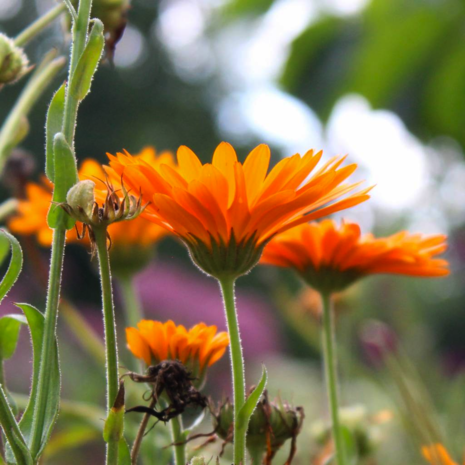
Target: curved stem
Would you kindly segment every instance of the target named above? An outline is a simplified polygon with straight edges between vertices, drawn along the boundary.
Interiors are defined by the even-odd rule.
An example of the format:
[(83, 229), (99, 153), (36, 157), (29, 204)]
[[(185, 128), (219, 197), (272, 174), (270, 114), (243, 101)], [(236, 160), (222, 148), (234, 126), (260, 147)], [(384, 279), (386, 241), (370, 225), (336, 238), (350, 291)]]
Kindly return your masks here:
[(182, 419), (181, 415), (178, 415), (170, 420), (172, 440), (174, 445), (174, 451), (175, 465), (186, 465), (186, 446), (184, 443)]
[(7, 118), (0, 129), (0, 173), (2, 172), (7, 159), (10, 153), (17, 141), (16, 139), (24, 120), (31, 109), (46, 88), (58, 72), (65, 65), (65, 59), (61, 57), (54, 59), (52, 54), (48, 54), (34, 74), (29, 80), (26, 86), (21, 93), (19, 98), (9, 113)]
[[(139, 427), (138, 431), (131, 450), (131, 464), (136, 465), (140, 449), (147, 425), (150, 419), (150, 414), (145, 413)], [(153, 397), (151, 403), (149, 404), (149, 408), (154, 408), (157, 402)]]
[(14, 41), (15, 45), (19, 47), (23, 47), (39, 33), (52, 23), (52, 22), (66, 10), (66, 6), (65, 3), (60, 3), (43, 15), (30, 25), (18, 35)]
[(232, 370), (234, 402), (234, 465), (245, 465), (246, 430), (239, 432), (237, 419), (238, 414), (245, 402), (245, 387), (244, 364), (236, 307), (235, 306), (235, 298), (234, 293), (235, 279), (231, 278), (224, 278), (219, 281), (223, 296), (224, 305), (230, 339), (230, 353)]
[(133, 277), (129, 275), (125, 276), (120, 276), (118, 279), (124, 303), (124, 307), (126, 323), (126, 326), (137, 327), (137, 325), (144, 317), (139, 298), (135, 289)]
[(323, 305), (323, 330), (324, 358), (327, 387), (331, 413), (333, 438), (335, 449), (337, 465), (345, 465), (345, 459), (344, 442), (339, 417), (338, 381), (337, 370), (337, 356), (335, 344), (334, 317), (334, 312), (331, 301), (331, 295), (328, 293), (321, 293)]
[(106, 228), (94, 229), (95, 240), (98, 254), (101, 282), (105, 337), (106, 361), (107, 385), (107, 411), (109, 412), (116, 398), (118, 390), (118, 358), (116, 336), (116, 329), (114, 313), (113, 298), (109, 257), (107, 246)]
[(61, 273), (63, 265), (66, 233), (65, 229), (55, 229), (53, 235), (50, 269), (46, 308), (44, 319), (44, 330), (36, 400), (31, 435), (31, 453), (34, 458), (41, 447), (42, 430), (47, 408), (48, 387), (51, 376), (51, 370), (52, 366), (51, 361), (56, 338), (56, 328), (61, 282)]

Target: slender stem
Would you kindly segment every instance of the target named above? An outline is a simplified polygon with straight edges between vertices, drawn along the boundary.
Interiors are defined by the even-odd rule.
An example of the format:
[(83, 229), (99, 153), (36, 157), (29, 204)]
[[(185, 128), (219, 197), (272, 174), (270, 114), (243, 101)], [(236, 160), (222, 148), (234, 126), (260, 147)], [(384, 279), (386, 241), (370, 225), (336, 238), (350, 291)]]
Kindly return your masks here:
[(125, 276), (120, 276), (118, 279), (124, 303), (125, 317), (127, 326), (136, 327), (137, 325), (144, 317), (139, 298), (135, 289), (133, 277), (129, 275)]
[[(137, 434), (132, 447), (131, 454), (131, 465), (137, 465), (137, 461), (140, 450), (141, 445), (148, 423), (150, 419), (150, 414), (145, 413), (139, 427)], [(153, 398), (148, 408), (154, 408), (157, 402), (155, 398)]]
[(96, 363), (103, 364), (105, 363), (105, 347), (99, 336), (74, 306), (67, 301), (63, 299), (60, 305), (60, 311), (68, 327), (72, 332), (90, 356), (94, 359)]
[(336, 461), (336, 465), (346, 465), (343, 437), (339, 417), (338, 383), (337, 368), (337, 356), (335, 344), (334, 317), (334, 311), (332, 305), (330, 293), (322, 293), (323, 311), (323, 330), (324, 358), (327, 387), (331, 413), (332, 423), (333, 440), (335, 445)]
[[(26, 443), (12, 412), (5, 393), (1, 385), (0, 386), (0, 424), (7, 439), (10, 445), (18, 465), (27, 465), (31, 464), (31, 460), (26, 455), (27, 447)], [(21, 441), (22, 446), (17, 445)]]
[(96, 245), (98, 254), (101, 281), (105, 336), (106, 360), (107, 386), (107, 410), (109, 412), (116, 398), (118, 390), (118, 359), (115, 322), (111, 276), (109, 257), (107, 246), (106, 228), (98, 229), (94, 229)]
[(234, 402), (234, 465), (245, 465), (246, 430), (241, 432), (237, 429), (238, 424), (237, 420), (238, 414), (245, 402), (245, 387), (244, 364), (237, 314), (235, 304), (234, 289), (235, 279), (229, 278), (224, 278), (219, 281), (222, 291), (227, 322), (230, 339), (230, 353), (232, 370)]
[(43, 15), (30, 25), (18, 35), (14, 41), (16, 46), (21, 47), (25, 46), (28, 42), (32, 39), (49, 25), (59, 16), (67, 9), (65, 3), (60, 3)]
[(67, 141), (73, 149), (74, 146), (74, 137), (77, 113), (79, 104), (78, 99), (72, 96), (69, 91), (69, 86), (72, 77), (86, 44), (92, 0), (80, 0), (77, 19), (73, 21), (73, 43), (71, 55), (69, 72), (67, 90), (65, 103), (63, 127), (62, 131)]
[[(1, 128), (0, 133), (0, 173), (2, 172), (6, 161), (16, 141), (15, 140), (20, 130), (20, 126), (32, 107), (55, 76), (65, 63), (65, 59), (61, 57), (40, 66), (31, 78), (22, 92)], [(45, 60), (50, 59), (51, 55)]]
[(115, 441), (111, 441), (107, 443), (106, 465), (117, 465), (118, 463), (118, 451), (119, 443)]
[(39, 450), (41, 445), (42, 431), (47, 408), (48, 398), (49, 382), (51, 378), (51, 370), (52, 366), (51, 361), (56, 338), (56, 328), (61, 282), (61, 273), (63, 265), (66, 231), (63, 229), (55, 229), (53, 235), (50, 270), (44, 325), (44, 330), (37, 393), (31, 435), (31, 452), (34, 458)]
[(174, 451), (175, 465), (187, 465), (186, 456), (186, 447), (184, 443), (182, 417), (179, 415), (170, 420), (172, 440), (174, 444)]

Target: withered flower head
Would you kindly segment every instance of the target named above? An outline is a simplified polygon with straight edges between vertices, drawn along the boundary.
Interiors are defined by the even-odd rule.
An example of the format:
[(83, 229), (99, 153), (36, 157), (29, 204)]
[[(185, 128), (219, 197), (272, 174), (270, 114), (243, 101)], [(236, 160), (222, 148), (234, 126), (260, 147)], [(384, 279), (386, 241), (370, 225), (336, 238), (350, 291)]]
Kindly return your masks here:
[[(274, 456), (287, 440), (291, 439), (291, 444), (289, 457), (286, 463), (291, 463), (296, 451), (296, 439), (301, 430), (304, 414), (302, 407), (293, 407), (278, 398), (271, 402), (269, 400), (266, 390), (261, 400), (258, 404), (250, 419), (247, 435), (247, 447), (252, 457), (264, 456), (263, 464), (270, 465)], [(226, 442), (233, 442), (233, 405), (226, 399), (213, 414), (216, 434)]]

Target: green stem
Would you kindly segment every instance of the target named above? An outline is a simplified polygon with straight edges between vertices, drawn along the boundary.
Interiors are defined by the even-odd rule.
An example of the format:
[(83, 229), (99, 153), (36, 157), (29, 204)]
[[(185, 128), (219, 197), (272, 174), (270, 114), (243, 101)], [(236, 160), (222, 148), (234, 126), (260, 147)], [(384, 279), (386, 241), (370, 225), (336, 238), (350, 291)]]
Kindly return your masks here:
[(125, 276), (120, 276), (118, 279), (124, 303), (125, 316), (126, 320), (126, 325), (132, 327), (137, 327), (137, 325), (144, 317), (139, 298), (136, 292), (134, 284), (133, 277), (129, 275)]
[(323, 311), (323, 330), (324, 358), (327, 387), (331, 413), (333, 438), (335, 447), (336, 461), (336, 465), (345, 465), (345, 456), (344, 443), (339, 416), (338, 384), (337, 367), (337, 359), (334, 324), (334, 311), (332, 305), (330, 293), (322, 293)]
[(107, 386), (107, 409), (108, 413), (113, 405), (118, 391), (118, 359), (116, 333), (111, 276), (109, 257), (107, 246), (107, 235), (106, 228), (96, 229), (95, 227), (94, 232), (98, 255), (101, 281), (105, 336), (106, 360)]
[(230, 339), (230, 353), (232, 370), (234, 402), (234, 465), (245, 465), (246, 430), (240, 432), (237, 420), (238, 414), (245, 402), (245, 388), (244, 363), (241, 343), (239, 329), (234, 293), (235, 279), (231, 278), (224, 278), (219, 281), (222, 291), (225, 311)]
[[(0, 424), (9, 443), (18, 465), (29, 465), (32, 463), (30, 457), (27, 456), (27, 446), (23, 436), (19, 428), (15, 418), (12, 412), (5, 393), (1, 385), (0, 386)], [(19, 445), (20, 442), (23, 445)]]
[(73, 25), (72, 29), (73, 35), (73, 42), (68, 79), (67, 91), (65, 103), (63, 127), (62, 131), (68, 143), (74, 149), (74, 138), (77, 114), (79, 103), (78, 99), (72, 96), (69, 91), (69, 85), (78, 62), (84, 50), (88, 33), (90, 13), (92, 4), (92, 0), (80, 0), (77, 19), (73, 21)]
[(106, 465), (117, 465), (118, 463), (118, 451), (119, 443), (116, 441), (111, 441), (107, 443)]
[(179, 444), (174, 446), (174, 451), (175, 465), (187, 465), (186, 456), (186, 447), (184, 443), (185, 441), (183, 434), (182, 417), (179, 415), (170, 420), (172, 440), (174, 444)]
[(18, 35), (14, 41), (15, 45), (19, 47), (23, 47), (32, 39), (43, 30), (67, 9), (65, 3), (60, 3), (50, 10), (45, 14), (39, 18)]
[(4, 123), (0, 131), (0, 173), (2, 172), (7, 159), (17, 142), (18, 135), (21, 129), (20, 128), (32, 107), (55, 76), (65, 63), (65, 59), (61, 57), (51, 61), (52, 54), (49, 54), (28, 82)]
[(56, 339), (56, 329), (61, 281), (61, 273), (63, 265), (66, 231), (63, 229), (55, 229), (53, 235), (50, 269), (46, 308), (44, 319), (44, 329), (42, 349), (40, 362), (38, 386), (31, 435), (31, 452), (34, 458), (36, 456), (41, 447), (42, 431), (48, 403), (48, 392), (49, 382), (51, 378), (52, 360), (53, 351)]

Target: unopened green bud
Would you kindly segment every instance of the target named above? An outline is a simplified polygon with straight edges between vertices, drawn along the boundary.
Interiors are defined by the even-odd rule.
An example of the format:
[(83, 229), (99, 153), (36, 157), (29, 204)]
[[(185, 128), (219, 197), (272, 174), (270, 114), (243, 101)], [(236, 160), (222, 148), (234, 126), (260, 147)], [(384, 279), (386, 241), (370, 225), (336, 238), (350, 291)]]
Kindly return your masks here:
[[(270, 460), (286, 441), (290, 439), (295, 440), (300, 431), (304, 416), (302, 407), (293, 407), (279, 399), (270, 402), (266, 390), (260, 402), (259, 402), (250, 419), (247, 434), (247, 446), (252, 457), (263, 457), (266, 453)], [(216, 423), (217, 435), (227, 442), (233, 442), (233, 406), (228, 400), (220, 406), (214, 417)], [(295, 452), (291, 449), (291, 455)]]
[(0, 85), (11, 83), (17, 80), (26, 73), (28, 66), (28, 60), (26, 55), (24, 54), (23, 49), (16, 46), (13, 40), (8, 37), (4, 34), (0, 33)]
[(95, 183), (90, 180), (85, 180), (77, 183), (67, 192), (67, 203), (73, 212), (73, 216), (79, 221), (85, 223), (89, 222), (94, 208), (95, 200), (95, 196), (94, 192), (95, 188)]

